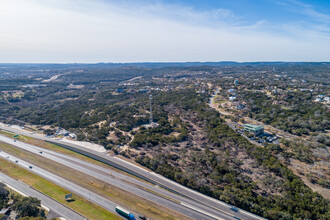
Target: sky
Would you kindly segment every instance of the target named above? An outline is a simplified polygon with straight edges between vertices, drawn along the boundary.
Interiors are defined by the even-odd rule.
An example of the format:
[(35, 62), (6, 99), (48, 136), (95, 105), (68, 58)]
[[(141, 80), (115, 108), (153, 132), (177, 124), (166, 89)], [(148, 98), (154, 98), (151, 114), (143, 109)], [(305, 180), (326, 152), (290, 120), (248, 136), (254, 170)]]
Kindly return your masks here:
[(157, 62), (232, 61), (243, 62), (266, 61), (310, 61), (321, 62), (330, 61), (330, 0), (182, 0), (40, 0), (0, 0), (0, 63), (84, 63), (107, 62)]

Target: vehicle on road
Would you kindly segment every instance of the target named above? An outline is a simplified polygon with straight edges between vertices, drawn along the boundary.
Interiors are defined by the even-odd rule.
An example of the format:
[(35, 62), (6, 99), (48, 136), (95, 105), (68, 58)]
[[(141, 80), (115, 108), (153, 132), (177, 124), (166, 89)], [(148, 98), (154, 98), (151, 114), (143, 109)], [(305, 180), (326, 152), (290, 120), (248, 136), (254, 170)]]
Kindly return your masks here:
[(130, 220), (135, 220), (135, 217), (127, 210), (121, 207), (117, 206), (116, 205), (115, 211), (116, 209), (116, 212)]
[(32, 166), (29, 166), (30, 169), (32, 169)]
[(145, 220), (146, 220), (146, 216), (140, 214), (139, 217), (140, 219)]
[(233, 206), (230, 206), (230, 209), (233, 211), (238, 212), (239, 211), (237, 207)]

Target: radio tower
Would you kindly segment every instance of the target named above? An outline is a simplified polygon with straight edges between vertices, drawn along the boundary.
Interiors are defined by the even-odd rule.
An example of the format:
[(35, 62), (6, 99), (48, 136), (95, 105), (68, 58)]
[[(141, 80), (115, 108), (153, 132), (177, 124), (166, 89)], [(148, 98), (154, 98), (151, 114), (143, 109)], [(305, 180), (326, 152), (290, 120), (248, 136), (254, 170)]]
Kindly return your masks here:
[(152, 99), (153, 101), (152, 95), (149, 96), (150, 104), (150, 125), (152, 126), (153, 125), (153, 121), (152, 108)]
[(59, 134), (60, 130), (60, 121), (59, 114), (59, 110), (58, 108), (57, 113), (58, 127), (57, 132), (56, 130), (56, 134)]

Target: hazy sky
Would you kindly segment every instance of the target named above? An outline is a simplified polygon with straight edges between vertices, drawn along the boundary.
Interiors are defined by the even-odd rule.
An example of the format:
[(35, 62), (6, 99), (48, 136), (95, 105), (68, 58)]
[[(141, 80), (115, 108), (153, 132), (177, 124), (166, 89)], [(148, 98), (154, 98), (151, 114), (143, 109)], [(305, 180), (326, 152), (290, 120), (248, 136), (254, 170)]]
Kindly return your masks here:
[(17, 62), (106, 62), (203, 61), (330, 61), (330, 0), (195, 0), (128, 0), (124, 1), (102, 0), (0, 0), (0, 63)]

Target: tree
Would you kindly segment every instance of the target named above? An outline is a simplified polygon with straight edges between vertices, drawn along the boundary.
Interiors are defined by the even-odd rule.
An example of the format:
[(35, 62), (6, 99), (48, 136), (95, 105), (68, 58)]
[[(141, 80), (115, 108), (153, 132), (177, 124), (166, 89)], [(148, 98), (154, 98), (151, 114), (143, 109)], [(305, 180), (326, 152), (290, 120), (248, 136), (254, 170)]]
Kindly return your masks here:
[(37, 198), (29, 197), (24, 197), (22, 198), (14, 204), (13, 209), (15, 209), (18, 213), (19, 216), (22, 217), (28, 216), (31, 217), (45, 216), (44, 210), (42, 209), (40, 209), (41, 202)]

